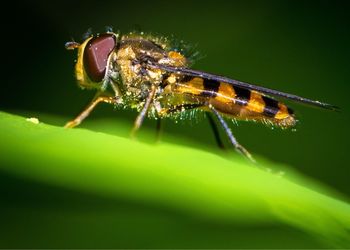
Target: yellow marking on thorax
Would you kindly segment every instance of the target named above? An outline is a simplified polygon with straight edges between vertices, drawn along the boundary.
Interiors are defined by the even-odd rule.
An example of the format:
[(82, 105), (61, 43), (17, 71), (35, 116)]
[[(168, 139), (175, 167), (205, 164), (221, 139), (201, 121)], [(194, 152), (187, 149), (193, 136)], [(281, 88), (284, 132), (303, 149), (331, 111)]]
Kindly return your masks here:
[(225, 103), (229, 103), (233, 102), (236, 95), (233, 87), (230, 85), (226, 83), (222, 82), (220, 82), (219, 89), (215, 98), (217, 100)]
[(184, 56), (179, 53), (175, 51), (170, 51), (168, 54), (169, 57), (173, 59), (184, 59)]
[(177, 78), (175, 74), (171, 74), (166, 80), (169, 84), (175, 84), (177, 82)]
[(263, 99), (261, 94), (255, 91), (251, 91), (250, 99), (246, 107), (249, 110), (253, 112), (259, 113), (263, 113), (265, 107), (265, 103)]
[(118, 50), (116, 57), (117, 62), (120, 68), (120, 72), (123, 80), (126, 84), (130, 84), (136, 80), (134, 79), (138, 77), (134, 70), (138, 69), (139, 71), (140, 65), (137, 69), (137, 67), (132, 65), (132, 60), (136, 58), (136, 54), (131, 46), (127, 46)]
[(196, 77), (191, 80), (192, 81), (181, 83), (178, 85), (177, 90), (184, 93), (190, 93), (196, 95), (200, 95), (204, 89), (203, 83), (203, 79), (198, 77)]
[(168, 54), (168, 57), (172, 59), (173, 63), (173, 66), (182, 67), (180, 66), (185, 66), (187, 62), (186, 58), (181, 54), (178, 52), (174, 51), (170, 51)]
[(274, 118), (277, 119), (284, 119), (290, 116), (290, 114), (289, 114), (287, 106), (281, 103), (278, 104), (279, 110), (276, 114)]

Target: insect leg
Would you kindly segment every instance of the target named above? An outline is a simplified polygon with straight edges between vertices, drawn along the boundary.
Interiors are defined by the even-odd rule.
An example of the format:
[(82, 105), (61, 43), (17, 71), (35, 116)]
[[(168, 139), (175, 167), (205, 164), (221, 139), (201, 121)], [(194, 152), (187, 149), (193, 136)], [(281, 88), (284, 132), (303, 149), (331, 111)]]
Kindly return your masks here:
[(114, 104), (116, 101), (115, 97), (99, 96), (98, 96), (93, 99), (93, 100), (76, 118), (69, 122), (65, 124), (64, 128), (72, 128), (78, 126), (91, 112), (96, 106), (98, 104), (101, 102), (110, 103), (110, 104)]
[(239, 144), (235, 137), (233, 136), (232, 132), (227, 124), (223, 118), (217, 110), (211, 105), (208, 105), (209, 108), (217, 118), (228, 136), (231, 143), (235, 148), (238, 152), (244, 155), (253, 162), (255, 162), (254, 158), (252, 156), (243, 146)]
[(145, 102), (144, 106), (139, 114), (136, 119), (134, 123), (133, 130), (132, 128), (131, 136), (134, 137), (136, 132), (141, 126), (145, 117), (146, 116), (149, 109), (151, 103), (154, 97), (156, 90), (156, 86), (154, 85), (152, 85), (151, 90)]
[(219, 131), (217, 126), (212, 116), (209, 112), (206, 112), (206, 116), (207, 116), (209, 122), (214, 134), (216, 142), (219, 147), (219, 148), (224, 149), (225, 149), (225, 147), (220, 137)]
[(113, 81), (109, 81), (109, 83), (111, 86), (115, 94), (115, 103), (118, 104), (122, 103), (123, 101), (121, 97), (122, 95), (120, 90), (118, 86), (119, 85), (116, 85)]

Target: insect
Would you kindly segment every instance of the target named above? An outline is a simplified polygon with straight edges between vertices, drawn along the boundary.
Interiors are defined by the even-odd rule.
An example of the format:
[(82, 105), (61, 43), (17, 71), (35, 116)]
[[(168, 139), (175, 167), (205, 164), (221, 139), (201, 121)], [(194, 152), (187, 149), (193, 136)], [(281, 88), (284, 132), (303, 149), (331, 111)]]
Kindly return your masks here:
[(66, 49), (78, 49), (78, 55), (75, 70), (78, 85), (83, 88), (97, 90), (96, 95), (89, 105), (73, 120), (67, 123), (64, 127), (71, 128), (80, 124), (100, 102), (129, 107), (139, 112), (134, 124), (132, 135), (140, 128), (146, 116), (157, 120), (191, 110), (202, 110), (206, 112), (217, 137), (217, 142), (220, 144), (216, 126), (212, 116), (216, 117), (219, 123), (226, 133), (230, 142), (238, 152), (254, 161), (252, 156), (236, 139), (224, 118), (264, 122), (283, 128), (291, 127), (296, 124), (296, 119), (292, 110), (284, 104), (272, 98), (271, 96), (281, 97), (298, 102), (336, 111), (336, 106), (325, 103), (231, 79), (221, 76), (195, 70), (190, 68), (190, 61), (183, 50), (174, 48), (167, 39), (140, 34), (132, 33), (123, 35), (109, 31), (95, 36), (90, 35), (83, 43), (69, 42), (65, 45)]

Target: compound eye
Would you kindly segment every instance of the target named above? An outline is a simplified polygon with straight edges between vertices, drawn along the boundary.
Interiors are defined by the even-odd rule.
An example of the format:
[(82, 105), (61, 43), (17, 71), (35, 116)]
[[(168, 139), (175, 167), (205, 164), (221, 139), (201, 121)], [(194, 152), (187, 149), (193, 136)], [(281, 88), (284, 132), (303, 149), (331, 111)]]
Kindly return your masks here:
[(116, 43), (115, 36), (110, 34), (103, 34), (98, 37), (92, 38), (87, 44), (84, 50), (83, 61), (84, 59), (84, 67), (87, 74), (92, 81), (97, 82), (101, 82), (104, 78), (107, 66), (108, 57), (115, 47)]

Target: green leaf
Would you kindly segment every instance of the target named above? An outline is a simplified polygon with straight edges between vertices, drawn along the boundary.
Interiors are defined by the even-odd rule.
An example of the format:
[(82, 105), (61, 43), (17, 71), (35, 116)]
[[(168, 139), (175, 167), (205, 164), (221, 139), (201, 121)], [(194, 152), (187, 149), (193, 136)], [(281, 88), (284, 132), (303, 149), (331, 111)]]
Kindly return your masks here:
[[(310, 242), (317, 240), (316, 246), (350, 247), (350, 206), (330, 190), (295, 173), (287, 167), (258, 158), (258, 164), (252, 164), (239, 155), (232, 157), (175, 144), (165, 143), (147, 143), (113, 135), (76, 128), (70, 129), (29, 121), (25, 118), (0, 112), (0, 170), (12, 176), (17, 176), (39, 182), (119, 200), (127, 200), (179, 212), (181, 218), (188, 216), (210, 223), (245, 229), (276, 225), (289, 230), (301, 231)], [(207, 238), (202, 240), (209, 246), (215, 247), (215, 239)], [(248, 240), (243, 247), (258, 247)], [(274, 171), (268, 171), (265, 169), (284, 170), (285, 174)], [(149, 244), (143, 247), (152, 247), (160, 245)], [(270, 247), (274, 244), (267, 244), (260, 247)], [(124, 247), (136, 246), (125, 243)], [(225, 237), (231, 237), (226, 232)], [(194, 248), (199, 245), (189, 245)], [(289, 232), (290, 237), (294, 234)]]

